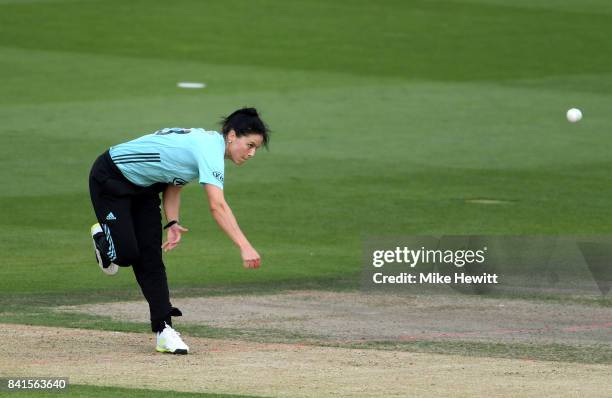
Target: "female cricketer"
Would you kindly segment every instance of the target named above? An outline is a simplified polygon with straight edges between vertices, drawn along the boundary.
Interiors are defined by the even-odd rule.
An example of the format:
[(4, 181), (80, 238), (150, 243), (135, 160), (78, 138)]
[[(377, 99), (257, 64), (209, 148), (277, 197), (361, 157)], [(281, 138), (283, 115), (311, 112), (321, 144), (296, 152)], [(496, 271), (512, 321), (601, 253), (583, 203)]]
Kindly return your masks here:
[[(172, 316), (182, 316), (181, 311), (171, 305), (165, 268), (162, 258), (162, 250), (169, 251), (176, 247), (187, 230), (179, 222), (180, 195), (182, 186), (197, 179), (206, 192), (211, 213), (218, 225), (238, 247), (245, 268), (259, 268), (260, 256), (242, 232), (223, 195), (224, 173), (224, 159), (228, 159), (239, 166), (254, 156), (257, 150), (269, 143), (269, 131), (255, 108), (242, 108), (223, 119), (221, 133), (197, 128), (167, 128), (112, 147), (96, 159), (89, 177), (90, 195), (98, 223), (92, 226), (91, 231), (97, 263), (105, 274), (114, 275), (121, 266), (132, 266), (136, 279), (149, 305), (152, 331), (156, 333), (156, 351), (186, 355), (190, 350), (172, 326)], [(166, 240), (162, 245), (162, 206), (166, 217)]]

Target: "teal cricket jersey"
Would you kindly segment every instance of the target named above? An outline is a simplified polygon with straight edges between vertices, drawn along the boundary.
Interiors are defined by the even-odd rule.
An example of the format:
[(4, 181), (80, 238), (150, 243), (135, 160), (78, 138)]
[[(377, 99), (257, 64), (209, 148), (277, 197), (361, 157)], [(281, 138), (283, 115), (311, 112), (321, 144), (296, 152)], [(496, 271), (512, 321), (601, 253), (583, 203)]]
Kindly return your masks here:
[(211, 184), (223, 189), (225, 141), (222, 135), (214, 131), (209, 131), (199, 128), (165, 128), (154, 133), (111, 147), (109, 151), (111, 158), (126, 178), (136, 185), (146, 187), (156, 183), (164, 183), (178, 185), (184, 185), (197, 179), (202, 184)]

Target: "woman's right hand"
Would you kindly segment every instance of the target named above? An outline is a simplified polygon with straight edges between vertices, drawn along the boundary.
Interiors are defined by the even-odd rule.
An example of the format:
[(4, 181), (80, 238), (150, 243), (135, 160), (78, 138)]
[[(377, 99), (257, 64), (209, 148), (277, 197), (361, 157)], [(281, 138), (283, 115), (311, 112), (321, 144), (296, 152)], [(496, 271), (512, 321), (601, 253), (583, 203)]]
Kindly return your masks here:
[(261, 260), (260, 256), (256, 250), (251, 246), (241, 249), (241, 255), (243, 262), (243, 266), (248, 269), (254, 269), (259, 268)]
[(188, 229), (183, 227), (177, 223), (176, 223), (167, 229), (167, 239), (165, 243), (163, 243), (162, 248), (165, 253), (175, 248), (178, 244), (180, 242), (182, 233), (188, 232)]

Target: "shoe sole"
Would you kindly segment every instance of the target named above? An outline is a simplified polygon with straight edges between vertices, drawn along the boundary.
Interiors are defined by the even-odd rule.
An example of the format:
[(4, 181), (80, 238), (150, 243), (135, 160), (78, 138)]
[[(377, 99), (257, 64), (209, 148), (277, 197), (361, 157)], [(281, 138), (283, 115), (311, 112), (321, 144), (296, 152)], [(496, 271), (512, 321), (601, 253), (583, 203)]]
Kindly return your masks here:
[(94, 232), (93, 232), (97, 224), (93, 224), (90, 230), (92, 238), (92, 241), (96, 257), (96, 260), (99, 266), (103, 273), (110, 276), (116, 275), (119, 269), (119, 268), (116, 264), (112, 263), (106, 268), (103, 267), (102, 258), (101, 260), (101, 255), (93, 239)]
[(173, 351), (166, 349), (158, 347), (156, 347), (156, 351), (158, 352), (172, 354), (180, 355), (184, 355), (188, 354), (188, 350), (182, 349), (177, 349)]

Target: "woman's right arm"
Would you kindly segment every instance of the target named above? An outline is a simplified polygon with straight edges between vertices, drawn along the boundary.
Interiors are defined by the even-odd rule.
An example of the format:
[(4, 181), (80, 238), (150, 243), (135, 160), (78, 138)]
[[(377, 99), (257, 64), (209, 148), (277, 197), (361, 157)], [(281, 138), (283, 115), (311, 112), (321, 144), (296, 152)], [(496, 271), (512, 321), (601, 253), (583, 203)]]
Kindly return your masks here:
[(243, 262), (244, 268), (258, 268), (260, 265), (260, 256), (247, 239), (241, 230), (229, 206), (226, 202), (224, 198), (223, 190), (211, 184), (204, 184), (204, 188), (207, 194), (210, 210), (213, 217), (219, 226), (236, 245), (240, 250)]

